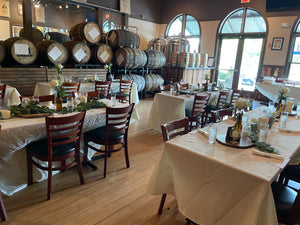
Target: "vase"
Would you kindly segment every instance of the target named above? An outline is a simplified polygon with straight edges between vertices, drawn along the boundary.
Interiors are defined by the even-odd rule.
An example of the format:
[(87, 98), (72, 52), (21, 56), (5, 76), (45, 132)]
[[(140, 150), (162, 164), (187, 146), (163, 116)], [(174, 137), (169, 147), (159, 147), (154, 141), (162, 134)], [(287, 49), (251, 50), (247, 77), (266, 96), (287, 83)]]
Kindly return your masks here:
[(234, 142), (235, 141), (239, 141), (241, 137), (242, 127), (242, 117), (243, 113), (241, 112), (237, 112), (236, 117), (236, 122), (234, 126), (232, 127), (231, 136)]
[(279, 116), (281, 115), (282, 107), (282, 99), (279, 99), (279, 100), (276, 110), (278, 112)]
[(62, 97), (58, 94), (57, 93), (56, 100), (56, 110), (58, 111), (62, 111), (62, 105), (63, 101)]

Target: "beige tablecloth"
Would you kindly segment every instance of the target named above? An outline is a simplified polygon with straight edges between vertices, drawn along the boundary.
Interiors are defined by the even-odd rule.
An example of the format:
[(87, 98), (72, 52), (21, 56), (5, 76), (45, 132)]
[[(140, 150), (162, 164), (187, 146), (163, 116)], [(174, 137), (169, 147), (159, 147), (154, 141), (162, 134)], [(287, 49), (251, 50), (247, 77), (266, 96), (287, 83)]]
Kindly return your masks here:
[[(185, 216), (200, 224), (211, 225), (272, 225), (277, 224), (276, 212), (270, 184), (293, 157), (299, 154), (300, 135), (296, 135), (278, 132), (278, 123), (274, 123), (274, 129), (269, 131), (267, 142), (279, 150), (281, 155), (285, 157), (285, 160), (272, 159), (255, 155), (251, 152), (256, 148), (242, 149), (227, 147), (219, 143), (209, 144), (207, 137), (196, 131), (166, 142), (160, 158), (152, 173), (149, 183), (148, 193), (153, 194), (161, 194), (165, 193), (175, 195), (179, 210)], [(228, 120), (218, 124), (218, 134), (223, 134), (229, 125), (233, 125), (234, 121)]]
[(271, 100), (275, 102), (279, 101), (278, 100), (279, 92), (283, 87), (287, 87), (289, 90), (289, 92), (287, 94), (287, 96), (294, 98), (295, 98), (295, 103), (300, 102), (300, 87), (287, 86), (282, 84), (274, 84), (260, 83), (256, 83), (256, 89), (262, 94)]
[[(25, 147), (28, 143), (36, 141), (41, 139), (46, 138), (45, 118), (39, 118), (28, 119), (18, 118), (13, 118), (8, 120), (0, 120), (2, 128), (0, 136), (0, 191), (6, 195), (11, 195), (27, 186), (27, 177), (26, 154)], [(87, 111), (84, 123), (83, 132), (105, 125), (105, 109), (93, 109)], [(34, 181), (39, 181), (47, 179), (47, 172), (38, 169), (34, 167)], [(89, 150), (89, 159), (96, 152)], [(116, 107), (121, 107), (125, 105), (121, 103), (117, 103)], [(103, 100), (106, 104), (110, 104), (110, 100)], [(83, 139), (81, 142), (81, 148), (83, 151)], [(64, 116), (63, 114), (58, 116)], [(53, 172), (54, 174), (58, 172)]]
[[(194, 98), (194, 96), (180, 95), (172, 95), (168, 92), (161, 93), (157, 93), (154, 98), (148, 120), (148, 127), (156, 130), (160, 132), (161, 130), (160, 125), (167, 122), (174, 120), (180, 119), (185, 117), (185, 110), (192, 110)], [(211, 92), (211, 96), (208, 104), (216, 104), (217, 99), (220, 92)]]

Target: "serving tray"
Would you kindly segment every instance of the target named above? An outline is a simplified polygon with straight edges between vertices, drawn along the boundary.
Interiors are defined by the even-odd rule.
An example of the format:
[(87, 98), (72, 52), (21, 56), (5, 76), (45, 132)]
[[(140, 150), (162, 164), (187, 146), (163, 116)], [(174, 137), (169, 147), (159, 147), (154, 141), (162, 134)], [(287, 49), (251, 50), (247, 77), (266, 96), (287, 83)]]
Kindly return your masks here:
[(222, 135), (218, 135), (216, 139), (218, 142), (226, 146), (243, 149), (252, 147), (254, 144), (251, 140), (251, 139), (247, 137), (243, 137), (238, 141), (240, 142), (234, 142), (227, 140), (226, 139), (226, 134)]

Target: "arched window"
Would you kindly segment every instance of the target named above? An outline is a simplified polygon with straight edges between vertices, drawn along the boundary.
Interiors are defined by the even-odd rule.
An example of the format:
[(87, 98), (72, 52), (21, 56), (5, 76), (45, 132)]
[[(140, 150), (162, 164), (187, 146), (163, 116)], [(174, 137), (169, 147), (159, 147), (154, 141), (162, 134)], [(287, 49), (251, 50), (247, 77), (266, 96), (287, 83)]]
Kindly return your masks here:
[(227, 88), (241, 89), (249, 91), (253, 91), (255, 88), (255, 83), (260, 70), (261, 70), (262, 54), (262, 50), (265, 42), (266, 24), (264, 19), (256, 10), (249, 8), (241, 8), (229, 14), (222, 22), (219, 28), (218, 37), (219, 46), (217, 58), (217, 70), (218, 82), (221, 82)]
[(114, 22), (110, 21), (105, 21), (102, 26), (103, 33), (104, 32), (110, 32), (108, 31), (112, 30), (116, 29), (116, 26)]
[(293, 37), (291, 43), (291, 53), (289, 63), (289, 77), (288, 75), (289, 80), (298, 81), (300, 81), (300, 77), (299, 73), (300, 69), (300, 19), (299, 19), (295, 26), (294, 31)]
[(187, 14), (181, 14), (173, 18), (173, 19), (169, 24), (167, 27), (166, 32), (166, 37), (181, 37), (186, 39), (189, 41), (190, 47), (189, 51), (192, 52), (196, 51), (197, 52), (199, 51), (200, 43), (200, 27), (198, 21), (193, 17)]

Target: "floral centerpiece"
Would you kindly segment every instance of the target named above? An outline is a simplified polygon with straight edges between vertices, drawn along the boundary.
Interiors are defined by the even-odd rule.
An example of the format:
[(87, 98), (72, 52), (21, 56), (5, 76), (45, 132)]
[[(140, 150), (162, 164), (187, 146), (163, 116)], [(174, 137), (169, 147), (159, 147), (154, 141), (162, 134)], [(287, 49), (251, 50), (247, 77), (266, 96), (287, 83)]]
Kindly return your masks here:
[(207, 74), (205, 74), (205, 78), (203, 79), (205, 79), (204, 90), (205, 91), (209, 90), (208, 89), (209, 75)]
[(57, 110), (62, 110), (62, 99), (65, 95), (65, 88), (62, 86), (64, 81), (63, 80), (62, 74), (63, 66), (60, 64), (56, 64), (54, 68), (55, 68), (57, 73), (56, 75), (56, 79), (55, 79), (50, 82), (50, 86), (55, 90), (56, 94), (56, 104)]
[(112, 64), (110, 61), (109, 63), (104, 65), (104, 69), (107, 69), (106, 79), (112, 81), (113, 79), (112, 75), (111, 77), (111, 72)]
[(287, 87), (283, 87), (279, 92), (278, 101), (277, 110), (279, 114), (279, 116), (281, 112), (283, 107), (283, 101), (285, 101), (288, 96), (287, 95), (288, 91), (289, 93), (289, 89)]

